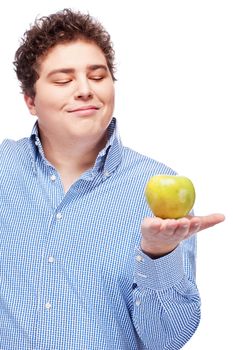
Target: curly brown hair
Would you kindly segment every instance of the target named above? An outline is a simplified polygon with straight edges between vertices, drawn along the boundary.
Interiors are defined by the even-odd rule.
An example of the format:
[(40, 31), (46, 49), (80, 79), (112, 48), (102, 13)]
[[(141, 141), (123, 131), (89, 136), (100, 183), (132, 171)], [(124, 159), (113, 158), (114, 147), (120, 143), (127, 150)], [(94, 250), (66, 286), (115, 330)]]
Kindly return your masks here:
[(114, 64), (115, 54), (109, 33), (105, 30), (101, 23), (88, 14), (83, 14), (80, 12), (75, 12), (69, 9), (65, 9), (48, 16), (44, 16), (35, 20), (34, 25), (24, 33), (21, 44), (15, 54), (14, 65), (18, 80), (20, 81), (22, 92), (31, 97), (35, 96), (34, 84), (39, 77), (38, 72), (40, 58), (46, 55), (51, 48), (58, 44), (77, 40), (78, 39), (93, 42), (99, 46), (105, 56), (109, 70), (110, 70), (113, 79), (115, 82), (115, 66)]

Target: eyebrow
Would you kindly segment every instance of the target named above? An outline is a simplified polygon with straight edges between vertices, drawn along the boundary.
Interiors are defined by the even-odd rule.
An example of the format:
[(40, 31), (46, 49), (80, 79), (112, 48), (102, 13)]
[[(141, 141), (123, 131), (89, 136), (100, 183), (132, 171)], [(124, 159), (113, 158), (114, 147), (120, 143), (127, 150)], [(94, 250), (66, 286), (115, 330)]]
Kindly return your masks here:
[[(60, 73), (70, 74), (75, 72), (75, 69), (73, 68), (61, 68), (50, 71), (47, 75), (47, 77), (50, 77), (55, 74)], [(87, 68), (88, 71), (94, 71), (100, 69), (102, 69), (107, 72), (107, 70), (108, 70), (106, 65), (99, 64), (96, 64), (92, 65), (88, 65)]]

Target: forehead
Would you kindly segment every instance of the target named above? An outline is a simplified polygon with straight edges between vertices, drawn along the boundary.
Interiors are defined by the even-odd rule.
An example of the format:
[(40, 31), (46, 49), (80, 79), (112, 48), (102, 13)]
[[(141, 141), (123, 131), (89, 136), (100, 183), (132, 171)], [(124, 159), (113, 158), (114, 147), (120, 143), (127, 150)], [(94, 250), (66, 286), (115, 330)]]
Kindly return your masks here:
[(46, 74), (52, 69), (58, 69), (61, 67), (71, 67), (75, 69), (84, 69), (91, 65), (105, 65), (107, 68), (107, 62), (103, 52), (94, 42), (89, 42), (81, 40), (77, 40), (70, 42), (62, 43), (58, 44), (50, 49), (45, 56), (41, 57), (39, 61), (39, 69), (40, 73), (44, 72)]

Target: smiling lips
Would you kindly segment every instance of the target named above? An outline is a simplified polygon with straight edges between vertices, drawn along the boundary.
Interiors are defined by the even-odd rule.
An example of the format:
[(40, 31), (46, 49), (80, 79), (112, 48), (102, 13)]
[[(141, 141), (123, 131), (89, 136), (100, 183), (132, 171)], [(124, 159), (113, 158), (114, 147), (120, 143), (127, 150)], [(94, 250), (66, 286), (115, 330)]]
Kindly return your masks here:
[(69, 110), (68, 109), (68, 113), (71, 113), (78, 116), (87, 116), (91, 115), (100, 109), (99, 108), (99, 107), (92, 105), (88, 105), (90, 106), (85, 106), (77, 108), (73, 108)]

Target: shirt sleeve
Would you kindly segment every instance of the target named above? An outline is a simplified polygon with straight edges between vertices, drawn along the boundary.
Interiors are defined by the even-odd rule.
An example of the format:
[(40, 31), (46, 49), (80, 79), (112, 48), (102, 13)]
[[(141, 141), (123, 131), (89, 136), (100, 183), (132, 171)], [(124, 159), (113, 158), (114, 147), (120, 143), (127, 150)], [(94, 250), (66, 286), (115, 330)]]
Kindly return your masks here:
[(200, 296), (195, 281), (196, 236), (193, 236), (180, 244), (174, 251), (167, 255), (158, 259), (153, 260), (146, 255), (138, 248), (135, 249), (135, 269), (133, 297), (133, 319), (134, 325), (139, 336), (147, 349), (152, 350), (179, 350), (189, 340), (195, 331), (200, 321)]

